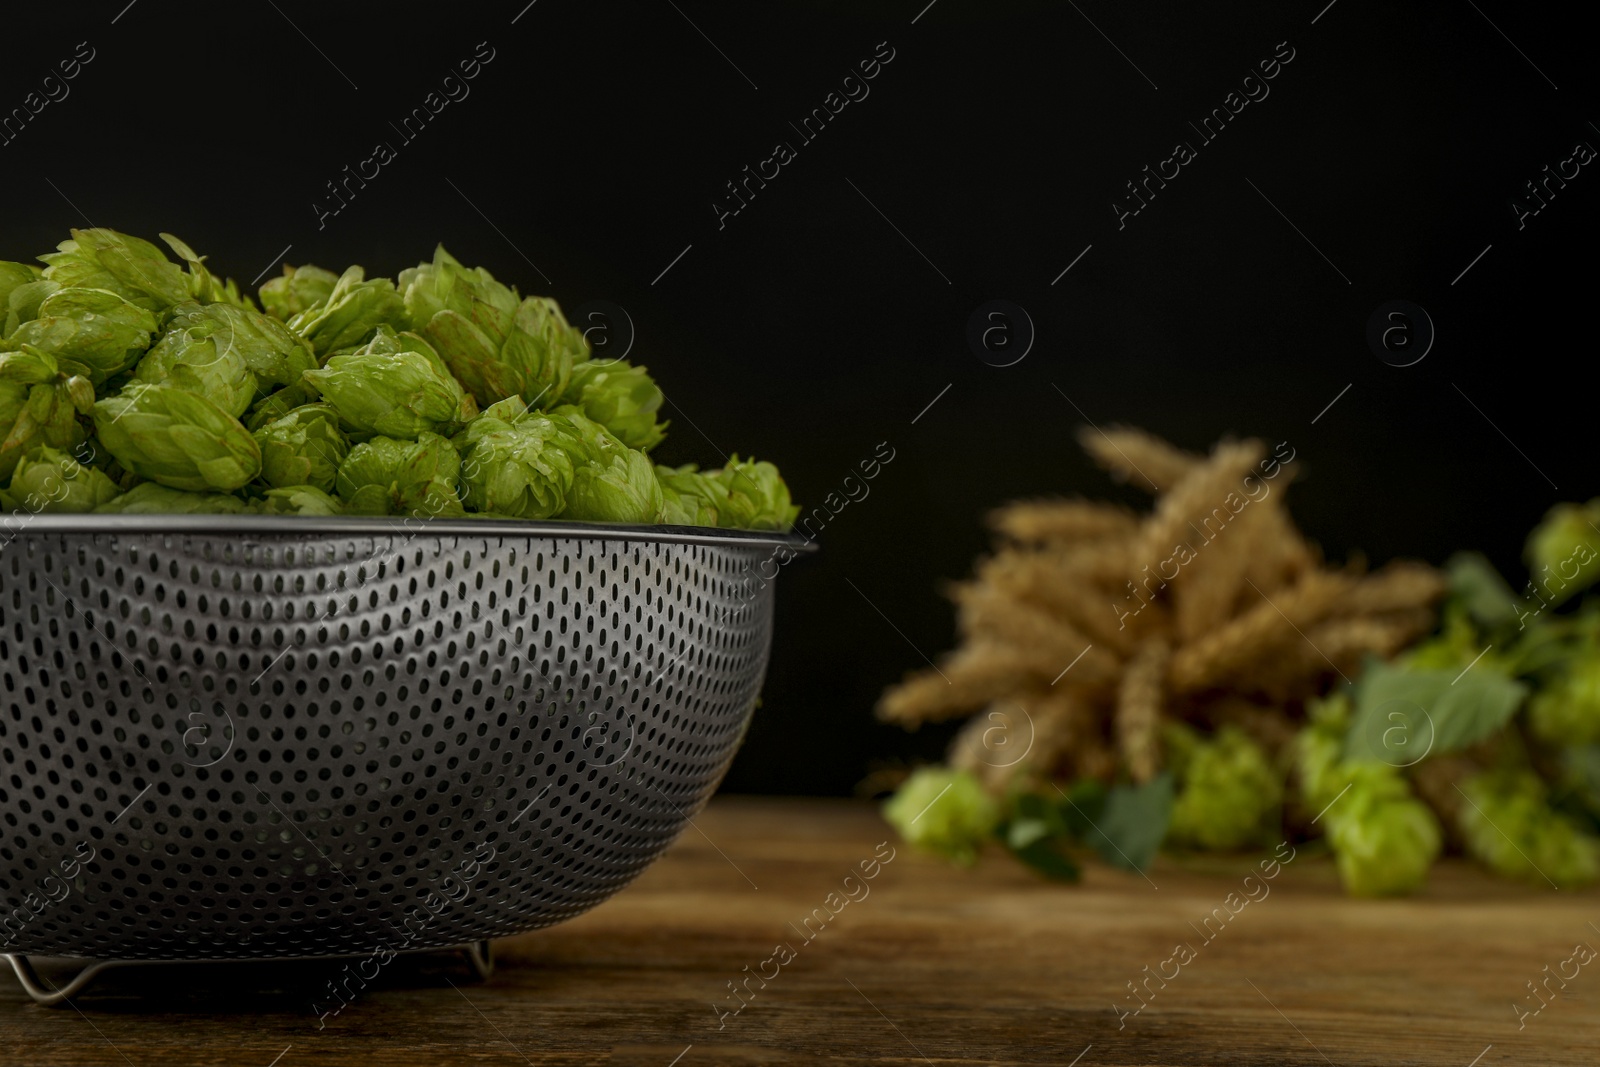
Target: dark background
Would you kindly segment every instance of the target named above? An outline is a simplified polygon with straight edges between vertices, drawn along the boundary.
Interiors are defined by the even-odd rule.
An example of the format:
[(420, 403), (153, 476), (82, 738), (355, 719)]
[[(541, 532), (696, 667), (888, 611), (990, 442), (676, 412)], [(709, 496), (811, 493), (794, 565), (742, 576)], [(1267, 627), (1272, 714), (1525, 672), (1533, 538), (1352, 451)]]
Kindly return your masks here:
[[(1214, 5), (943, 0), (719, 5), (690, 0), (382, 4), (249, 0), (228, 4), (57, 4), (30, 26), (8, 12), (0, 110), (16, 107), (87, 40), (95, 58), (0, 150), (1, 258), (29, 259), (90, 220), (147, 237), (175, 231), (241, 283), (286, 261), (391, 274), (429, 255), (435, 243), (569, 309), (603, 299), (625, 308), (637, 332), (632, 357), (651, 366), (672, 402), (673, 432), (657, 458), (718, 464), (727, 449), (778, 461), (800, 503), (817, 504), (885, 441), (896, 457), (823, 531), (821, 557), (788, 567), (779, 582), (778, 634), (764, 705), (724, 788), (742, 792), (849, 793), (873, 766), (938, 754), (947, 731), (906, 736), (871, 719), (881, 687), (950, 645), (953, 615), (937, 590), (983, 550), (982, 513), (1018, 494), (1075, 493), (1138, 500), (1087, 464), (1072, 437), (1083, 421), (1138, 424), (1196, 450), (1229, 433), (1291, 442), (1305, 468), (1292, 511), (1331, 557), (1442, 559), (1458, 547), (1479, 546), (1521, 583), (1520, 542), (1551, 503), (1594, 495), (1590, 317), (1596, 169), (1592, 163), (1519, 231), (1509, 200), (1583, 140), (1599, 146), (1589, 41), (1570, 8), (1523, 9), (1497, 0), (1397, 8), (1364, 0)], [(1423, 305), (1438, 331), (1426, 360), (1400, 369), (1380, 360), (1363, 339), (1370, 312), (1394, 298)], [(1025, 307), (1038, 337), (1021, 363), (990, 366), (965, 341), (970, 313), (996, 297)], [(1285, 40), (1296, 55), (1212, 144), (1201, 146), (1190, 128)], [(895, 56), (811, 145), (790, 129), (886, 40)], [(495, 58), (409, 145), (392, 128), (482, 42)], [(1120, 232), (1110, 202), (1183, 139), (1199, 156)], [(783, 139), (798, 149), (795, 160), (719, 231), (712, 199)], [(398, 156), (320, 228), (313, 203), (381, 140)]]

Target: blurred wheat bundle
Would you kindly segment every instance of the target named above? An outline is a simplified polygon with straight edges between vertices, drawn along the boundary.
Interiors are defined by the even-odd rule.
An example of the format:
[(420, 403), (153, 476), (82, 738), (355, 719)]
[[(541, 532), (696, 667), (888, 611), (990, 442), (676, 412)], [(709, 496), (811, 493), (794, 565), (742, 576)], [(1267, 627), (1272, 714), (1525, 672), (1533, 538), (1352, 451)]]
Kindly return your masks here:
[(962, 644), (937, 668), (913, 674), (884, 694), (877, 712), (884, 719), (908, 726), (978, 712), (954, 741), (950, 760), (998, 790), (1018, 778), (1112, 780), (1121, 769), (1140, 784), (1157, 776), (1163, 765), (1163, 735), (1171, 723), (1244, 730), (1270, 753), (1281, 753), (1303, 720), (1303, 703), (1341, 676), (1353, 676), (1366, 655), (1390, 656), (1433, 628), (1433, 603), (1446, 592), (1444, 575), (1425, 565), (1399, 562), (1366, 574), (1359, 563), (1332, 569), (1294, 527), (1284, 505), (1284, 490), (1294, 476), (1293, 449), (1269, 452), (1260, 440), (1223, 441), (1207, 457), (1188, 453), (1138, 429), (1082, 430), (1079, 443), (1113, 476), (1152, 491), (1155, 506), (1143, 516), (1111, 504), (1059, 499), (1014, 502), (992, 514), (997, 549), (978, 563), (974, 578), (953, 587)]

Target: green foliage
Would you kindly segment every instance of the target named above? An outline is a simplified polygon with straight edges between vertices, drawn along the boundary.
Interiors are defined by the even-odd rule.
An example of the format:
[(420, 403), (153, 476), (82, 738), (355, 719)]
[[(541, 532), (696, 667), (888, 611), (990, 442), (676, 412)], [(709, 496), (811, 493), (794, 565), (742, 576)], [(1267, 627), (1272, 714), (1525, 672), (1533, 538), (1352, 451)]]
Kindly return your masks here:
[(1148, 868), (1167, 832), (1174, 801), (1174, 788), (1171, 774), (1161, 773), (1143, 785), (1118, 784), (1109, 790), (1099, 817), (1086, 838), (1107, 863), (1130, 870), (1142, 871)]
[(1435, 754), (1457, 751), (1494, 735), (1503, 728), (1525, 699), (1529, 687), (1507, 676), (1497, 662), (1486, 655), (1476, 665), (1454, 669), (1420, 669), (1409, 664), (1373, 662), (1366, 666), (1356, 687), (1355, 712), (1344, 748), (1348, 758), (1376, 760), (1399, 765), (1416, 762), (1430, 745)]

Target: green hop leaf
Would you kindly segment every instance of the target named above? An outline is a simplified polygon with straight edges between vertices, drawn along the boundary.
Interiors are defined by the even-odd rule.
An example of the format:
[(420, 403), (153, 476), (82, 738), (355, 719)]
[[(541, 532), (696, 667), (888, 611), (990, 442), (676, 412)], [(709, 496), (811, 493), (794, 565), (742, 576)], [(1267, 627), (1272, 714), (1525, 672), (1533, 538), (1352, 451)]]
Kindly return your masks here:
[(136, 363), (159, 327), (153, 313), (108, 290), (63, 287), (52, 292), (39, 304), (36, 317), (20, 326), (4, 343), (9, 349), (30, 345), (55, 355), (65, 372), (82, 374), (97, 386)]
[(1464, 800), (1457, 812), (1457, 826), (1469, 854), (1499, 874), (1537, 884), (1547, 884), (1546, 879), (1561, 888), (1591, 884), (1600, 876), (1600, 841), (1581, 832), (1573, 823), (1550, 807), (1542, 780), (1528, 771), (1495, 771), (1476, 775), (1459, 784)]
[(93, 467), (83, 465), (71, 454), (46, 446), (42, 446), (19, 460), (6, 493), (5, 505), (12, 510), (25, 510), (30, 513), (87, 513), (117, 496), (119, 489), (105, 474)]
[[(1491, 629), (1513, 620), (1518, 613), (1518, 599), (1505, 580), (1483, 554), (1472, 552), (1460, 552), (1452, 556), (1446, 563), (1452, 599), (1461, 604), (1472, 621), (1486, 629)], [(1469, 655), (1476, 655), (1475, 647)]]
[(338, 275), (313, 265), (306, 265), (298, 268), (285, 265), (283, 275), (263, 283), (259, 290), (262, 307), (277, 320), (286, 321), (300, 314), (320, 307), (326, 303), (339, 279)]
[(1497, 661), (1487, 656), (1469, 670), (1418, 669), (1406, 664), (1369, 662), (1357, 686), (1354, 714), (1346, 741), (1345, 754), (1348, 759), (1376, 760), (1405, 767), (1422, 758), (1425, 750), (1440, 754), (1465, 748), (1498, 732), (1510, 719), (1527, 695), (1528, 687), (1500, 672)]
[(976, 862), (979, 846), (995, 832), (1001, 817), (1000, 805), (970, 772), (932, 766), (916, 770), (881, 808), (883, 816), (907, 842), (917, 848), (940, 855), (964, 866), (971, 866)]
[(455, 489), (460, 473), (460, 456), (449, 440), (424, 431), (414, 442), (379, 436), (354, 447), (339, 468), (336, 484), (338, 494), (345, 502), (347, 514), (410, 515), (421, 517), (458, 517), (464, 513)]
[(93, 408), (94, 423), (101, 443), (123, 467), (137, 475), (174, 488), (202, 492), (208, 490), (230, 491), (243, 487), (260, 472), (261, 449), (245, 428), (229, 413), (205, 397), (180, 388), (136, 382), (125, 387), (119, 395), (98, 401)]
[(331, 356), (324, 369), (308, 371), (302, 376), (336, 409), (342, 422), (354, 432), (410, 439), (464, 421), (474, 412), (461, 388), (426, 341), (411, 332), (397, 335), (381, 325), (371, 342), (352, 354)]
[(1028, 792), (1017, 792), (1007, 798), (1004, 817), (995, 834), (1015, 858), (1047, 878), (1064, 881), (1078, 881), (1081, 871), (1068, 851), (1071, 830), (1062, 813), (1063, 805), (1053, 802), (1051, 798)]
[(325, 493), (333, 490), (339, 467), (350, 451), (350, 443), (339, 429), (337, 413), (330, 405), (311, 404), (296, 408), (280, 418), (265, 424), (253, 434), (262, 454), (261, 478), (269, 485), (280, 488), (310, 486)]
[(1168, 829), (1174, 802), (1173, 778), (1169, 772), (1163, 772), (1142, 785), (1119, 784), (1110, 789), (1098, 817), (1084, 837), (1107, 863), (1127, 870), (1144, 871), (1149, 867)]
[(582, 362), (573, 367), (571, 379), (559, 403), (576, 405), (590, 418), (604, 426), (629, 447), (648, 451), (663, 440), (668, 423), (656, 421), (665, 397), (643, 367), (636, 367), (623, 360), (608, 363)]
[(1180, 788), (1173, 806), (1167, 839), (1169, 843), (1212, 851), (1236, 850), (1263, 843), (1276, 826), (1276, 814), (1282, 799), (1282, 780), (1264, 751), (1243, 731), (1233, 726), (1223, 726), (1212, 738), (1203, 740), (1189, 728), (1176, 724), (1166, 732), (1169, 753), (1184, 752), (1182, 761), (1174, 760)]
[(224, 494), (191, 492), (172, 488), (153, 482), (143, 482), (96, 508), (96, 513), (111, 514), (247, 514), (253, 510), (248, 502), (238, 497)]
[(381, 325), (404, 330), (407, 325), (404, 303), (393, 282), (385, 278), (366, 280), (363, 269), (353, 265), (341, 275), (324, 302), (293, 315), (286, 324), (289, 329), (305, 339), (319, 358), (336, 350), (365, 343)]
[(147, 241), (104, 228), (72, 229), (72, 238), (58, 245), (58, 251), (38, 257), (48, 265), (43, 272), (45, 278), (65, 288), (103, 289), (116, 293), (135, 305), (159, 314), (190, 297), (188, 280), (182, 269), (169, 261), (159, 248)]

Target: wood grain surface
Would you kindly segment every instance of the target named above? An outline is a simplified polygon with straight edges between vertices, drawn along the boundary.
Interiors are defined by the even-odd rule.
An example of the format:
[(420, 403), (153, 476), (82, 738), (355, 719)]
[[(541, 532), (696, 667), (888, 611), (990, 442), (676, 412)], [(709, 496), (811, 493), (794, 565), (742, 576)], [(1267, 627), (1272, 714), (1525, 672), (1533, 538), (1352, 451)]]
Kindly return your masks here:
[[(1177, 1064), (1476, 1064), (1594, 1064), (1600, 1057), (1600, 964), (1569, 963), (1579, 942), (1600, 946), (1600, 894), (1525, 890), (1451, 862), (1436, 870), (1425, 894), (1401, 901), (1354, 901), (1341, 896), (1330, 861), (1303, 848), (1269, 881), (1243, 882), (1272, 853), (1200, 864), (1162, 858), (1147, 879), (1094, 865), (1078, 887), (1046, 885), (998, 855), (969, 872), (909, 852), (864, 804), (719, 798), (637, 884), (591, 913), (559, 927), (500, 942), (498, 972), (482, 983), (452, 954), (399, 958), (322, 1028), (312, 1005), (333, 971), (326, 963), (139, 967), (111, 973), (64, 1008), (37, 1008), (8, 980), (0, 994), (0, 1065), (207, 1065), (634, 1064), (661, 1067), (738, 1063)], [(1143, 982), (1145, 1008), (1132, 1015), (1128, 981)], [(859, 864), (891, 854), (867, 881)], [(1550, 990), (1536, 1001), (1525, 982)]]

